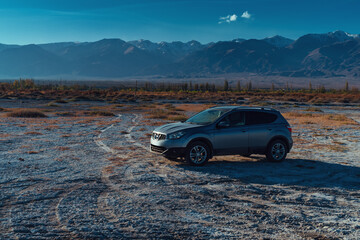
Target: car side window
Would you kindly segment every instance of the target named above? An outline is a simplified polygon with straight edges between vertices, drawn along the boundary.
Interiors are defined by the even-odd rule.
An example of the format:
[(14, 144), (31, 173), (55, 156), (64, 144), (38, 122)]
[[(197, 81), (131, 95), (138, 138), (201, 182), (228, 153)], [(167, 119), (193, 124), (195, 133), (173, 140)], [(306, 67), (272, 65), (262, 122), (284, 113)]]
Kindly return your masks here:
[(246, 125), (250, 125), (263, 124), (271, 123), (273, 122), (277, 119), (277, 115), (270, 113), (263, 112), (249, 111), (250, 112), (246, 112)]
[(244, 112), (234, 112), (225, 117), (222, 121), (224, 121), (228, 123), (229, 125), (229, 127), (236, 127), (240, 126), (245, 125), (245, 116)]

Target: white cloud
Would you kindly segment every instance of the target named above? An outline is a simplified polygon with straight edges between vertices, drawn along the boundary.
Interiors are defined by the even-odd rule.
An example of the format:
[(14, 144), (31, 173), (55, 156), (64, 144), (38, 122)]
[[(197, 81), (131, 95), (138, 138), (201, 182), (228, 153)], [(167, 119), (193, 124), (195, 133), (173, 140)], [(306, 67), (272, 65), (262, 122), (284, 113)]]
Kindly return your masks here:
[(231, 15), (229, 20), (232, 21), (236, 21), (238, 16), (234, 14), (232, 16)]
[(221, 17), (219, 18), (219, 22), (218, 22), (219, 24), (227, 22), (228, 23), (235, 22), (237, 20), (238, 16), (235, 14), (231, 15), (227, 15), (226, 17)]
[[(236, 14), (231, 14), (233, 15), (228, 15), (224, 17), (220, 17), (218, 23), (220, 24), (225, 23), (229, 23), (237, 21), (238, 17)], [(241, 18), (250, 19), (252, 15), (247, 11), (246, 11), (242, 13)]]
[(242, 18), (250, 19), (251, 18), (251, 14), (248, 13), (248, 11), (247, 11), (243, 12), (243, 14), (241, 15), (241, 19)]

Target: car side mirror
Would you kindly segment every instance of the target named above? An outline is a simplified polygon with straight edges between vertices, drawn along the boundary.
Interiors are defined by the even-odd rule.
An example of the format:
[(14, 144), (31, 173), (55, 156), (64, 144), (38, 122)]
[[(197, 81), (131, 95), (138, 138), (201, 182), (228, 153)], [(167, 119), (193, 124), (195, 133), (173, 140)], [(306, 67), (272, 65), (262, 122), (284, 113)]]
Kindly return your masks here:
[(222, 121), (217, 124), (217, 128), (225, 128), (230, 127), (230, 124), (229, 123), (225, 121)]

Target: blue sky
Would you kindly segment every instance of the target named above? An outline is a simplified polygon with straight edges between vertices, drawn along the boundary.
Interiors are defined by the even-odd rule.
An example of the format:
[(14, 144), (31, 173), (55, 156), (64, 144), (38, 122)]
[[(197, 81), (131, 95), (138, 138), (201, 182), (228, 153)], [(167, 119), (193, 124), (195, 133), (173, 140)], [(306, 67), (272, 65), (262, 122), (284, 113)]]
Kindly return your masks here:
[(268, 36), (279, 35), (295, 39), (306, 33), (323, 33), (338, 30), (343, 30), (350, 33), (360, 33), (360, 0), (306, 0), (300, 1), (282, 0), (166, 0), (62, 0), (0, 0), (0, 43), (24, 44), (69, 41), (94, 41), (106, 38), (120, 38), (124, 40), (147, 39), (157, 42), (178, 40), (187, 41), (195, 39), (203, 43), (222, 40), (231, 40), (235, 38), (263, 38)]

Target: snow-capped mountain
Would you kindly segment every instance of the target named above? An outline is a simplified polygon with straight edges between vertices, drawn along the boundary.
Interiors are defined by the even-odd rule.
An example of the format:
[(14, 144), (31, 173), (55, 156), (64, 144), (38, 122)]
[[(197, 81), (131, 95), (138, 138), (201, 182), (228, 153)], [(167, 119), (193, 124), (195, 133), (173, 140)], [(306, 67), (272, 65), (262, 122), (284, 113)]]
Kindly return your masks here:
[(0, 76), (5, 77), (48, 77), (71, 76), (79, 78), (95, 77), (110, 78), (145, 75), (182, 76), (192, 76), (231, 73), (250, 73), (266, 75), (299, 76), (349, 76), (356, 77), (360, 76), (360, 38), (358, 34), (351, 34), (341, 31), (337, 31), (321, 34), (306, 34), (295, 41), (278, 35), (260, 40), (252, 39), (236, 39), (232, 41), (220, 41), (216, 43), (202, 44), (196, 41), (182, 42), (178, 41), (154, 43), (148, 40), (140, 40), (127, 42), (120, 39), (105, 39), (94, 42), (65, 42), (22, 46), (0, 44)]

